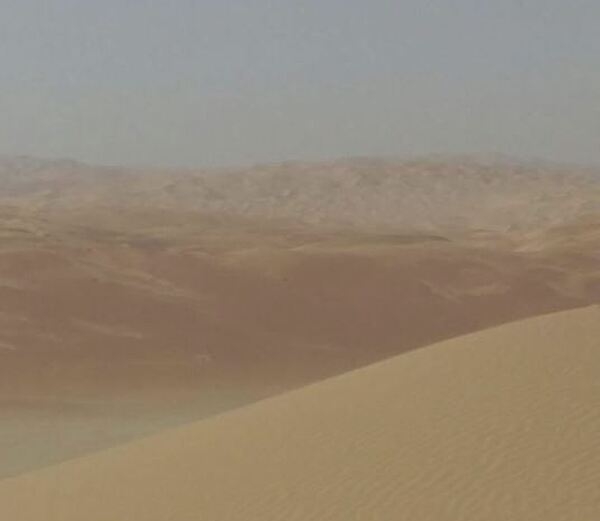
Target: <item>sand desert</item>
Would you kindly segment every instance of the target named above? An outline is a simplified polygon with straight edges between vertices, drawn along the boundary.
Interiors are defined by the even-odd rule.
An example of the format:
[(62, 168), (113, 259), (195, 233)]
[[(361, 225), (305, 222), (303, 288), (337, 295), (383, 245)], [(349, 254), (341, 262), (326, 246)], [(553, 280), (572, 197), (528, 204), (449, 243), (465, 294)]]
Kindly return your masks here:
[(600, 0), (526, 0), (369, 0), (195, 0), (155, 1), (0, 0), (0, 521), (600, 521), (600, 66)]
[(590, 168), (499, 160), (434, 157), (403, 161), (360, 158), (315, 163), (291, 162), (232, 169), (153, 169), (94, 166), (69, 160), (3, 157), (0, 163), (0, 517), (16, 521), (256, 519), (590, 520), (600, 516), (598, 444), (600, 303), (600, 171)]

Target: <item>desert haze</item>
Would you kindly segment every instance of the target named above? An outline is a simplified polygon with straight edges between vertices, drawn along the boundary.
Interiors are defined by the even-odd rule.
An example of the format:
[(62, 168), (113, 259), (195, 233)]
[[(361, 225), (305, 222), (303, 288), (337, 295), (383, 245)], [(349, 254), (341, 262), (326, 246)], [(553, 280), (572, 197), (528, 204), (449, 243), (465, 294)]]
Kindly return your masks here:
[(361, 158), (315, 163), (292, 162), (242, 168), (205, 170), (99, 167), (68, 160), (1, 157), (0, 170), (0, 518), (15, 521), (211, 520), (356, 519), (584, 521), (600, 518), (599, 393), (596, 381), (600, 372), (600, 170), (540, 163), (436, 157), (404, 161)]

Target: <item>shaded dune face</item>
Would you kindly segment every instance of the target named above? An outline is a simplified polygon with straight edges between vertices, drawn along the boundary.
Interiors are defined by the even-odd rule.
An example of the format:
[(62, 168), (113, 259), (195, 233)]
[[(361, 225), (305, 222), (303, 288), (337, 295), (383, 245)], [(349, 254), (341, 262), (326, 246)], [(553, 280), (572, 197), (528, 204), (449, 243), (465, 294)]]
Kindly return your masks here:
[[(214, 179), (214, 173), (121, 172), (61, 162), (49, 164), (21, 161), (19, 172), (2, 178), (6, 186), (0, 208), (0, 462), (0, 475), (10, 475), (241, 405), (443, 339), (528, 316), (586, 305), (600, 300), (599, 224), (592, 212), (573, 218), (583, 208), (593, 208), (594, 191), (586, 188), (593, 176), (578, 172), (559, 205), (534, 207), (528, 230), (483, 230), (473, 216), (464, 229), (428, 226), (428, 232), (399, 225), (406, 207), (387, 204), (379, 216), (376, 200), (384, 196), (400, 168), (382, 164), (291, 165), (250, 170), (246, 179), (238, 172), (225, 173), (227, 180)], [(423, 213), (441, 203), (423, 200), (426, 193), (444, 192), (444, 183), (414, 188), (417, 166), (410, 166), (403, 188), (410, 188)], [(345, 210), (328, 205), (332, 197), (340, 202), (345, 191), (363, 218), (367, 209), (376, 216), (348, 227)], [(453, 168), (434, 164), (420, 167), (426, 178), (448, 179)], [(462, 183), (474, 176), (477, 195), (491, 172), (461, 168)], [(294, 211), (307, 215), (308, 193), (321, 224), (300, 224)], [(551, 192), (566, 183), (565, 173), (551, 173)], [(457, 185), (451, 183), (449, 209), (458, 204)], [(533, 173), (504, 173), (534, 184)], [(236, 213), (232, 204), (241, 197), (249, 207)], [(306, 187), (295, 177), (303, 171), (310, 181)], [(562, 224), (530, 228), (535, 221)], [(334, 191), (319, 195), (319, 189), (332, 185)], [(282, 201), (282, 211), (271, 208), (273, 201)], [(462, 212), (478, 214), (465, 202)], [(429, 212), (439, 220), (443, 209)], [(505, 208), (504, 217), (518, 218)], [(386, 223), (374, 231), (373, 222)]]
[(372, 519), (437, 521), (442, 519), (556, 521), (600, 517), (600, 491), (596, 485), (600, 467), (600, 397), (596, 380), (600, 367), (600, 307), (592, 307), (538, 317), (452, 339), (179, 429), (21, 477), (0, 482), (0, 515), (18, 521), (56, 521), (133, 519), (190, 521), (200, 518), (234, 521)]

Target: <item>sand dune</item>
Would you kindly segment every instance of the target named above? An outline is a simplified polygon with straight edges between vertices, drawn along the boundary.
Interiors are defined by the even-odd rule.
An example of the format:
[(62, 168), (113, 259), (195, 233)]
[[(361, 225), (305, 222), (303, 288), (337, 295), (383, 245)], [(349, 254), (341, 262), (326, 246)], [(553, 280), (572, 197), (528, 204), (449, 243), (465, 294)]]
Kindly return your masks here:
[[(317, 231), (293, 234), (285, 230), (255, 232), (240, 225), (213, 225), (200, 222), (182, 232), (175, 224), (154, 244), (152, 231), (136, 225), (136, 214), (121, 214), (122, 222), (133, 221), (120, 232), (91, 225), (82, 233), (61, 222), (42, 237), (27, 231), (14, 234), (0, 245), (0, 449), (0, 477), (12, 475), (225, 410), (443, 339), (520, 318), (600, 301), (600, 264), (592, 257), (600, 240), (570, 229), (569, 241), (581, 240), (565, 247), (522, 252), (458, 239), (443, 240), (425, 235), (325, 234)], [(554, 244), (555, 239), (538, 236), (536, 244)], [(18, 230), (42, 230), (32, 221)], [(153, 218), (168, 224), (168, 218), (164, 214)], [(99, 214), (103, 225), (109, 221), (107, 214)]]
[(240, 521), (353, 519), (431, 521), (458, 519), (464, 521), (513, 520), (534, 521), (591, 520), (600, 518), (600, 393), (597, 377), (600, 372), (600, 310), (597, 306), (521, 321), (441, 343), (178, 430), (0, 483), (0, 517), (14, 521), (112, 521), (116, 519), (192, 521), (199, 519)]
[(437, 160), (407, 162), (348, 160), (317, 164), (290, 163), (226, 171), (144, 171), (29, 158), (0, 158), (0, 477), (13, 475), (221, 412), (447, 338), (537, 314), (583, 306), (600, 301), (599, 222), (596, 209), (599, 176), (592, 171), (554, 167)]

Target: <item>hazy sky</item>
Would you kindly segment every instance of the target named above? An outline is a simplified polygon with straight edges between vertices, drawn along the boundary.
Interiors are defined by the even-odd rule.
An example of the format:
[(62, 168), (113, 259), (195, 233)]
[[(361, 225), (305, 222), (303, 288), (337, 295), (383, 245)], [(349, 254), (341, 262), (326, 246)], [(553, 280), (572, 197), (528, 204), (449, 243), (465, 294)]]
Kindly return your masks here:
[(600, 164), (600, 0), (15, 0), (0, 0), (0, 153), (71, 157), (93, 162), (189, 165), (237, 164), (281, 160), (373, 155), (417, 155), (431, 153), (493, 153)]

